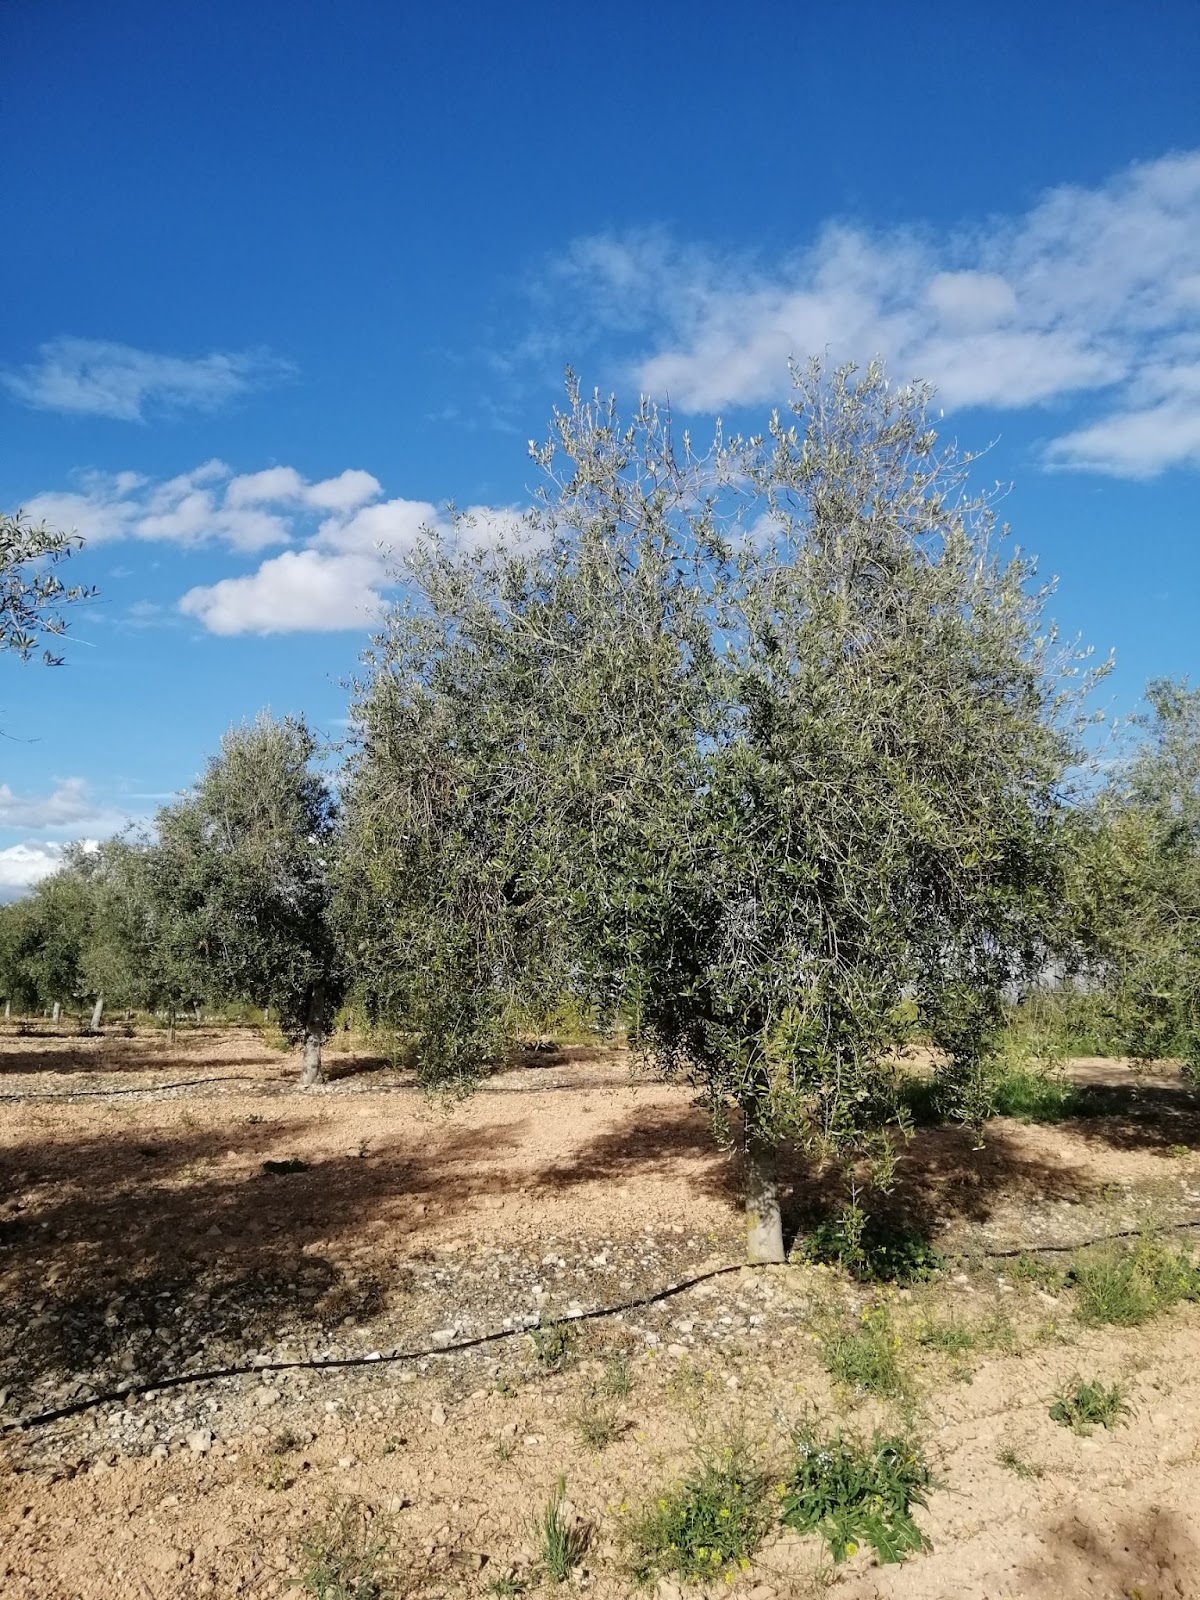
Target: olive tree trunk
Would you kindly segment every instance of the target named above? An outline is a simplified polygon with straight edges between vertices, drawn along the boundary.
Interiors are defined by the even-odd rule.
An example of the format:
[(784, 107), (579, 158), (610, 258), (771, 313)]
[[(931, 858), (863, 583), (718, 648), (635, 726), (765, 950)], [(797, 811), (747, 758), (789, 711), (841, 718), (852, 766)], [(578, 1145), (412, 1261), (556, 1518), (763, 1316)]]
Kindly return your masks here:
[(751, 1104), (746, 1107), (744, 1144), (746, 1184), (747, 1261), (751, 1264), (780, 1264), (785, 1261), (778, 1179), (778, 1152), (776, 1144), (764, 1136), (755, 1107)]
[(58, 1024), (61, 1017), (61, 1002), (55, 1001), (52, 1007), (52, 1012), (51, 1019), (53, 1024)]
[(96, 1034), (100, 1031), (104, 1007), (104, 998), (101, 993), (96, 999), (91, 1016), (89, 1031)]
[(302, 1087), (309, 1087), (326, 1082), (322, 1064), (322, 1048), (324, 1033), (324, 995), (322, 985), (314, 985), (310, 998), (305, 1026), (303, 1066), (300, 1083)]

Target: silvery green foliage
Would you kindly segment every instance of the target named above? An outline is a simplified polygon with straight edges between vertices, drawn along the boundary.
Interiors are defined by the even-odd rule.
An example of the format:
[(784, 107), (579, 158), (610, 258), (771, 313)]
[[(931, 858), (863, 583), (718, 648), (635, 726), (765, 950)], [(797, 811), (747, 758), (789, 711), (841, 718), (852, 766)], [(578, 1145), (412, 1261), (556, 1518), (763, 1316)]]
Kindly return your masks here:
[(1073, 718), (1087, 671), (1041, 622), (1045, 594), (1028, 559), (1007, 551), (988, 499), (967, 491), (968, 458), (937, 444), (921, 389), (891, 390), (879, 368), (824, 373), (817, 365), (793, 372), (794, 400), (757, 438), (716, 438), (703, 454), (648, 402), (628, 422), (572, 383), (548, 444), (530, 449), (546, 488), (518, 536), (489, 544), (464, 517), (450, 539), (429, 539), (408, 562), (409, 591), (369, 654), (357, 701), (340, 903), (360, 995), (379, 1016), (418, 1033), (430, 1077), (476, 1071), (499, 1053), (513, 1008), (565, 990), (609, 1018), (619, 1010), (662, 1067), (696, 1073), (718, 1114), (739, 1103), (766, 1134), (799, 1136), (826, 1150), (855, 1146), (895, 1114), (888, 1052), (905, 998), (951, 1055), (950, 1085), (965, 1106), (1006, 985), (1041, 958), (1056, 929), (1065, 770), (1074, 753)]
[[(77, 537), (28, 521), (19, 511), (15, 516), (0, 512), (0, 651), (10, 650), (26, 661), (37, 649), (39, 635), (63, 635), (66, 625), (61, 608), (91, 596), (93, 589), (65, 586), (54, 569), (83, 543)], [(59, 665), (62, 659), (45, 648), (42, 658), (47, 665)]]
[(1180, 1057), (1194, 1076), (1200, 1076), (1200, 692), (1185, 681), (1154, 680), (1146, 687), (1150, 713), (1141, 719), (1142, 738), (1131, 762), (1115, 767), (1090, 812), (1090, 827), (1079, 897), (1085, 913), (1087, 943), (1096, 960), (1092, 976), (1099, 988), (1092, 1002), (1101, 1009), (1108, 1036), (1118, 1048), (1140, 1058)]
[(323, 1032), (338, 1002), (341, 984), (338, 954), (329, 919), (329, 858), (334, 846), (336, 810), (329, 782), (312, 764), (317, 745), (303, 721), (262, 715), (252, 725), (231, 729), (189, 794), (159, 812), (145, 870), (153, 921), (152, 937), (166, 984), (183, 1004), (194, 995), (221, 1001), (242, 1000), (272, 1007), (286, 1036), (298, 1038), (310, 1027)]

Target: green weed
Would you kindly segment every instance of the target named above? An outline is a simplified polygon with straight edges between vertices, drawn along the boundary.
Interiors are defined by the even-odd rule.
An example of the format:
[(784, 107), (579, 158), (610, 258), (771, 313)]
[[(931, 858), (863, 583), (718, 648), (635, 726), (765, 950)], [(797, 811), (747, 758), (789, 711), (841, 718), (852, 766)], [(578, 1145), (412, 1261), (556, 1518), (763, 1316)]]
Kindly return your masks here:
[(1002, 1066), (992, 1083), (994, 1114), (1007, 1116), (1026, 1123), (1052, 1123), (1082, 1114), (1085, 1108), (1084, 1098), (1078, 1089), (1059, 1073), (1028, 1064)]
[(601, 1450), (618, 1438), (623, 1430), (623, 1424), (616, 1410), (613, 1406), (590, 1400), (582, 1406), (573, 1419), (575, 1431), (583, 1447), (593, 1450)]
[(630, 1361), (627, 1355), (621, 1353), (610, 1357), (605, 1365), (603, 1384), (605, 1391), (614, 1398), (626, 1398), (630, 1394), (632, 1386), (632, 1377)]
[(696, 1582), (731, 1576), (744, 1569), (765, 1535), (771, 1521), (766, 1478), (741, 1444), (728, 1447), (718, 1456), (702, 1458), (696, 1471), (688, 1479), (644, 1509), (629, 1528), (635, 1571), (641, 1580), (668, 1573)]
[(914, 1522), (913, 1509), (925, 1507), (933, 1479), (921, 1450), (911, 1441), (900, 1436), (885, 1436), (876, 1430), (869, 1441), (840, 1431), (823, 1438), (811, 1422), (797, 1428), (793, 1437), (795, 1454), (782, 1494), (782, 1521), (801, 1533), (818, 1532), (824, 1537), (836, 1562), (854, 1555), (862, 1543), (871, 1545), (881, 1563), (899, 1562), (908, 1553), (929, 1548), (929, 1541)]
[(526, 1592), (526, 1584), (514, 1573), (508, 1572), (489, 1579), (486, 1592), (500, 1600), (515, 1600)]
[(380, 1526), (370, 1508), (355, 1499), (332, 1502), (323, 1521), (301, 1541), (300, 1552), (303, 1565), (297, 1581), (303, 1593), (317, 1600), (392, 1600), (397, 1593), (393, 1585), (394, 1566), (391, 1536), (386, 1526)]
[(574, 1342), (574, 1330), (565, 1322), (553, 1320), (534, 1330), (531, 1335), (535, 1356), (539, 1364), (550, 1370), (557, 1370), (570, 1358)]
[(1042, 1478), (1045, 1469), (1038, 1464), (1023, 1458), (1013, 1446), (1004, 1446), (997, 1454), (997, 1462), (1022, 1480), (1029, 1481)]
[(1008, 1275), (1018, 1282), (1038, 1287), (1050, 1292), (1056, 1292), (1062, 1288), (1065, 1280), (1062, 1272), (1035, 1255), (1023, 1253), (1014, 1260), (1011, 1266), (1005, 1269)]
[(953, 1317), (943, 1321), (930, 1319), (922, 1324), (917, 1335), (918, 1343), (927, 1348), (934, 1349), (951, 1356), (960, 1356), (974, 1349), (979, 1341), (976, 1333)]
[(565, 1479), (561, 1477), (535, 1528), (543, 1566), (548, 1576), (557, 1584), (567, 1581), (585, 1553), (587, 1544), (587, 1533), (565, 1508)]
[(1077, 1379), (1059, 1391), (1048, 1412), (1052, 1419), (1080, 1434), (1087, 1434), (1092, 1426), (1099, 1425), (1107, 1429), (1113, 1428), (1122, 1417), (1131, 1413), (1119, 1384), (1107, 1389), (1099, 1380), (1088, 1382)]
[(827, 1370), (836, 1381), (855, 1391), (885, 1397), (900, 1397), (907, 1391), (907, 1383), (898, 1358), (900, 1343), (885, 1307), (865, 1310), (857, 1327), (834, 1330), (825, 1337), (822, 1350), (823, 1360)]
[(859, 1206), (849, 1206), (836, 1218), (826, 1219), (811, 1230), (801, 1246), (803, 1257), (811, 1261), (842, 1266), (857, 1281), (911, 1283), (928, 1280), (944, 1269), (944, 1257), (918, 1232), (876, 1215), (867, 1215)]
[(1200, 1271), (1187, 1250), (1174, 1250), (1156, 1241), (1145, 1241), (1134, 1249), (1125, 1251), (1101, 1249), (1081, 1253), (1072, 1264), (1068, 1278), (1078, 1291), (1078, 1314), (1086, 1323), (1134, 1326), (1180, 1301), (1200, 1299)]

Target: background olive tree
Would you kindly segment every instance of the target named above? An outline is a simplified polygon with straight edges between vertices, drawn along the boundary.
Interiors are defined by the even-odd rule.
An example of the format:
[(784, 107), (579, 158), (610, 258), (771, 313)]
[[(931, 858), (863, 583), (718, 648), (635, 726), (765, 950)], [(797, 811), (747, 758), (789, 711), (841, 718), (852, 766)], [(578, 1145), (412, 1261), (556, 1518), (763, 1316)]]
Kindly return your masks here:
[(161, 983), (179, 1000), (189, 993), (222, 1001), (240, 1000), (271, 1007), (286, 1037), (304, 1042), (303, 1084), (322, 1082), (322, 1044), (342, 991), (341, 963), (329, 912), (330, 857), (335, 843), (336, 808), (329, 781), (314, 765), (316, 741), (302, 720), (261, 715), (253, 724), (231, 730), (188, 795), (159, 811), (146, 861), (146, 886)]
[(1143, 1059), (1181, 1057), (1193, 1074), (1200, 1074), (1200, 692), (1183, 681), (1154, 680), (1147, 686), (1148, 713), (1138, 720), (1142, 736), (1131, 758), (1111, 765), (1108, 781), (1081, 816), (1083, 839), (1078, 899), (1082, 942), (1091, 959), (1082, 1003), (1076, 1004), (1098, 1028), (1106, 1047)]
[(898, 1003), (915, 998), (925, 1028), (947, 1052), (946, 1088), (965, 1115), (977, 1109), (980, 1068), (1010, 986), (1053, 942), (1080, 665), (1042, 621), (1045, 591), (1020, 553), (1007, 553), (989, 503), (966, 488), (967, 457), (937, 446), (922, 389), (891, 390), (880, 370), (824, 372), (815, 366), (794, 372), (794, 400), (757, 438), (717, 438), (702, 455), (647, 403), (624, 425), (611, 404), (583, 400), (574, 385), (548, 445), (531, 450), (547, 485), (520, 538), (481, 548), (468, 521), (419, 549), (406, 570), (411, 590), (368, 656), (347, 783), (347, 844), (339, 895), (356, 981), (369, 1008), (414, 1035), (428, 1077), (477, 1071), (502, 1050), (506, 1023), (532, 995), (567, 991), (605, 1017), (623, 1011), (635, 1040), (667, 1071), (690, 1070), (705, 1087), (718, 1126), (736, 1109), (747, 1160), (751, 1255), (777, 1259), (783, 1251), (772, 1153), (781, 1138), (799, 1139), (817, 1158), (872, 1153), (885, 1179), (895, 1145), (884, 1130), (901, 1121), (890, 1055)]

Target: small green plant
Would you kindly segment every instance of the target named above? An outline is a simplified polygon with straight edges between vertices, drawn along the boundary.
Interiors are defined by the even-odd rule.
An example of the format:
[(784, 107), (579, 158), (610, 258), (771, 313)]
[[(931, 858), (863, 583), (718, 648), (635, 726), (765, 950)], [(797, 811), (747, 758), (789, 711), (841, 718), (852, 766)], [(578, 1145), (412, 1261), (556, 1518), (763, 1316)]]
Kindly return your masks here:
[(499, 1600), (515, 1600), (526, 1592), (526, 1584), (514, 1572), (506, 1572), (490, 1579), (487, 1586), (487, 1593)]
[(740, 1442), (715, 1455), (702, 1458), (693, 1474), (642, 1510), (629, 1527), (634, 1569), (640, 1581), (672, 1572), (686, 1581), (700, 1582), (734, 1574), (747, 1566), (771, 1523), (766, 1477)]
[(900, 1344), (886, 1307), (865, 1309), (857, 1326), (832, 1330), (824, 1339), (822, 1353), (824, 1364), (835, 1381), (856, 1392), (886, 1397), (900, 1397), (907, 1391), (907, 1383), (898, 1358)]
[(603, 1380), (604, 1391), (614, 1398), (623, 1399), (629, 1396), (632, 1386), (632, 1377), (629, 1357), (622, 1352), (612, 1356), (606, 1361)]
[(914, 1522), (913, 1509), (926, 1507), (928, 1491), (935, 1485), (924, 1455), (912, 1441), (900, 1436), (885, 1436), (876, 1430), (869, 1441), (838, 1431), (825, 1438), (811, 1420), (797, 1428), (793, 1436), (794, 1458), (782, 1493), (781, 1520), (801, 1533), (816, 1532), (824, 1537), (836, 1562), (854, 1555), (863, 1543), (871, 1545), (881, 1563), (899, 1562), (907, 1553), (929, 1549), (929, 1541)]
[(1085, 1108), (1082, 1094), (1060, 1073), (1027, 1063), (1002, 1065), (992, 1084), (994, 1114), (1007, 1116), (1026, 1123), (1058, 1122), (1081, 1113)]
[(535, 1356), (539, 1364), (550, 1370), (557, 1370), (567, 1361), (571, 1354), (574, 1342), (574, 1331), (568, 1323), (552, 1320), (533, 1330), (531, 1335)]
[(316, 1600), (392, 1600), (397, 1592), (393, 1586), (394, 1564), (390, 1532), (361, 1501), (346, 1499), (331, 1503), (323, 1520), (300, 1542), (302, 1569), (297, 1580), (302, 1592)]
[(575, 1431), (582, 1445), (590, 1450), (602, 1450), (621, 1435), (623, 1424), (614, 1406), (593, 1400), (585, 1403), (573, 1418)]
[(1078, 1313), (1082, 1320), (1095, 1324), (1136, 1325), (1179, 1301), (1200, 1299), (1200, 1271), (1187, 1250), (1173, 1250), (1159, 1242), (1149, 1240), (1128, 1251), (1100, 1250), (1083, 1252), (1074, 1261), (1068, 1277), (1078, 1291)]
[(1080, 1434), (1087, 1434), (1095, 1424), (1111, 1430), (1131, 1410), (1119, 1385), (1115, 1384), (1108, 1389), (1099, 1380), (1087, 1381), (1076, 1379), (1057, 1393), (1048, 1413), (1052, 1419)]
[(951, 1356), (960, 1356), (974, 1349), (979, 1341), (976, 1332), (958, 1321), (953, 1316), (943, 1321), (931, 1319), (922, 1324), (917, 1335), (918, 1343), (927, 1348), (934, 1349)]
[(1035, 1255), (1022, 1252), (1007, 1270), (1008, 1274), (1017, 1282), (1034, 1286), (1050, 1292), (1055, 1292), (1062, 1288), (1065, 1274)]
[(1003, 1446), (997, 1454), (998, 1463), (1019, 1478), (1026, 1481), (1040, 1479), (1044, 1474), (1044, 1467), (1025, 1458), (1013, 1446)]
[(575, 1519), (565, 1505), (565, 1479), (561, 1475), (536, 1527), (542, 1564), (548, 1576), (557, 1584), (567, 1581), (585, 1553), (587, 1544), (587, 1531)]
[(285, 1426), (272, 1439), (270, 1447), (273, 1454), (279, 1457), (300, 1448), (307, 1440), (289, 1426)]
[(867, 1214), (858, 1205), (850, 1205), (836, 1217), (825, 1220), (812, 1229), (802, 1245), (802, 1254), (806, 1260), (841, 1266), (859, 1281), (909, 1284), (930, 1279), (945, 1268), (944, 1257), (919, 1233), (882, 1217)]

